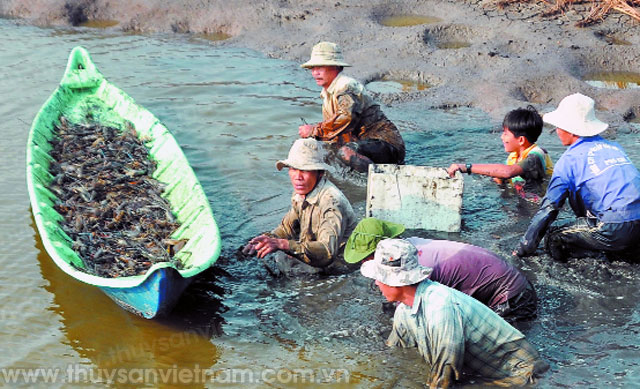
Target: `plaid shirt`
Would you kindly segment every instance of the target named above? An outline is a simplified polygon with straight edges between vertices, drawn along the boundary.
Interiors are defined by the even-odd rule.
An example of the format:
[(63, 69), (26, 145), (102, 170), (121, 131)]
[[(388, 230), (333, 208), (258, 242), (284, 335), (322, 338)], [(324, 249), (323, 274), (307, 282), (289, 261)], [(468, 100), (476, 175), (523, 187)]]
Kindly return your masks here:
[(390, 346), (416, 347), (431, 367), (430, 386), (439, 388), (449, 386), (451, 378), (460, 379), (463, 368), (465, 372), (484, 377), (499, 385), (523, 385), (533, 382), (533, 376), (546, 370), (548, 366), (539, 356), (536, 350), (525, 340), (524, 335), (510, 325), (495, 313), (478, 301), (458, 291), (429, 280), (419, 283), (412, 308), (404, 304), (399, 304), (395, 312), (393, 328), (387, 343)]

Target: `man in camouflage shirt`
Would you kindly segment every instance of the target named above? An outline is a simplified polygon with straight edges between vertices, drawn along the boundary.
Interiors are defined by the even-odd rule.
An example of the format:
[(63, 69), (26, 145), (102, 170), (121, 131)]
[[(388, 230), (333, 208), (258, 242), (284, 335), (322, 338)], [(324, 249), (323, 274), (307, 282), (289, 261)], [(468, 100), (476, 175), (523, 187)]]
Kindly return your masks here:
[[(328, 274), (343, 273), (357, 268), (346, 263), (343, 258), (344, 245), (357, 223), (354, 212), (348, 200), (340, 190), (324, 176), (325, 171), (331, 168), (324, 161), (323, 144), (313, 139), (298, 139), (291, 148), (287, 159), (275, 163), (278, 171), (287, 166), (294, 191), (291, 200), (291, 207), (280, 223), (273, 231), (251, 239), (243, 251), (247, 254), (255, 254), (260, 258), (264, 258), (268, 270), (277, 275), (283, 274), (289, 276), (304, 274), (324, 273)], [(270, 253), (276, 254), (265, 258)]]
[(367, 93), (363, 85), (355, 79), (341, 74), (342, 68), (350, 65), (344, 61), (340, 46), (330, 42), (320, 42), (313, 48), (310, 60), (300, 66), (310, 68), (316, 83), (323, 88), (321, 94), (323, 101), (322, 109), (323, 121), (314, 125), (306, 124), (299, 127), (299, 135), (304, 138), (311, 137), (337, 146), (337, 155), (348, 165), (359, 172), (366, 172), (370, 163), (385, 163), (400, 164), (404, 163), (405, 153), (404, 141), (395, 125), (384, 115), (379, 106)]

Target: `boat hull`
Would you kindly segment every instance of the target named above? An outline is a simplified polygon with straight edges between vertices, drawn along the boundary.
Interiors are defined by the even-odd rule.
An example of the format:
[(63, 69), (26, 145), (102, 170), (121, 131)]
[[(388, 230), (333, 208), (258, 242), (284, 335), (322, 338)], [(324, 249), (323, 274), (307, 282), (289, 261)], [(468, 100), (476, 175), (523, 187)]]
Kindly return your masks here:
[(121, 307), (131, 312), (148, 319), (167, 315), (173, 309), (183, 292), (191, 282), (192, 278), (183, 278), (174, 268), (164, 268), (155, 271), (141, 284), (137, 286), (128, 288), (119, 288), (99, 287), (103, 292)]

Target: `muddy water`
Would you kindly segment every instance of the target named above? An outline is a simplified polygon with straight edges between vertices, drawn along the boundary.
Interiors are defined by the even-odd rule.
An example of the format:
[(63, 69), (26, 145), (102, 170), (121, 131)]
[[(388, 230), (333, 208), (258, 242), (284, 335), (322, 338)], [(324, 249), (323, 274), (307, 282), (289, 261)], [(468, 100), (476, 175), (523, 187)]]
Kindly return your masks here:
[[(177, 384), (187, 387), (302, 387), (321, 382), (330, 387), (421, 387), (425, 378), (424, 365), (414, 350), (388, 350), (381, 344), (389, 329), (390, 315), (382, 311), (380, 297), (359, 274), (311, 281), (272, 280), (256, 261), (237, 259), (236, 251), (247, 239), (274, 226), (288, 207), (290, 188), (286, 173), (275, 171), (274, 161), (285, 156), (296, 135), (301, 116), (311, 123), (321, 117), (317, 88), (307, 74), (294, 63), (269, 59), (244, 49), (216, 48), (207, 40), (173, 36), (134, 36), (89, 29), (70, 30), (36, 29), (0, 20), (0, 113), (3, 119), (0, 147), (0, 216), (0, 247), (1, 345), (0, 362), (2, 386), (11, 381), (8, 372), (40, 374), (37, 383), (29, 383), (20, 375), (15, 384), (45, 387), (173, 387)], [(31, 218), (24, 174), (25, 145), (31, 120), (60, 80), (71, 47), (84, 45), (104, 75), (157, 115), (177, 137), (203, 185), (221, 229), (224, 245), (219, 262), (191, 285), (170, 317), (150, 322), (121, 310), (99, 291), (71, 279), (57, 269), (43, 249)], [(553, 366), (538, 387), (634, 387), (640, 378), (640, 291), (640, 266), (626, 263), (607, 263), (593, 259), (557, 264), (542, 256), (523, 261), (508, 256), (535, 209), (496, 187), (486, 177), (466, 176), (462, 233), (440, 234), (412, 230), (410, 234), (460, 240), (487, 247), (508, 257), (533, 280), (542, 303), (538, 319), (519, 326)], [(420, 102), (387, 107), (386, 112), (398, 124), (407, 143), (407, 163), (443, 167), (455, 161), (503, 161), (497, 123), (476, 109), (428, 110)], [(343, 178), (337, 182), (362, 216), (366, 189)], [(619, 131), (616, 136), (637, 163), (640, 159), (636, 132)], [(539, 142), (556, 158), (563, 151), (556, 139), (545, 133)]]

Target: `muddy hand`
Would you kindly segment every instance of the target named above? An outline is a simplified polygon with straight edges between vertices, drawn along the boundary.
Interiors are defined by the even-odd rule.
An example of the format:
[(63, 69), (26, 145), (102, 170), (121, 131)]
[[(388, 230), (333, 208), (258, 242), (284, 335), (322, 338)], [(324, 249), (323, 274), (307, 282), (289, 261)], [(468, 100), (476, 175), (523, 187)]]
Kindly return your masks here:
[(257, 251), (254, 244), (250, 242), (246, 244), (242, 250), (242, 253), (245, 255), (252, 256), (256, 254), (256, 250)]
[(256, 254), (258, 258), (263, 258), (270, 253), (274, 252), (279, 250), (288, 249), (287, 245), (280, 245), (281, 241), (286, 242), (288, 241), (279, 239), (275, 238), (272, 238), (265, 235), (261, 235), (251, 240), (257, 253)]

